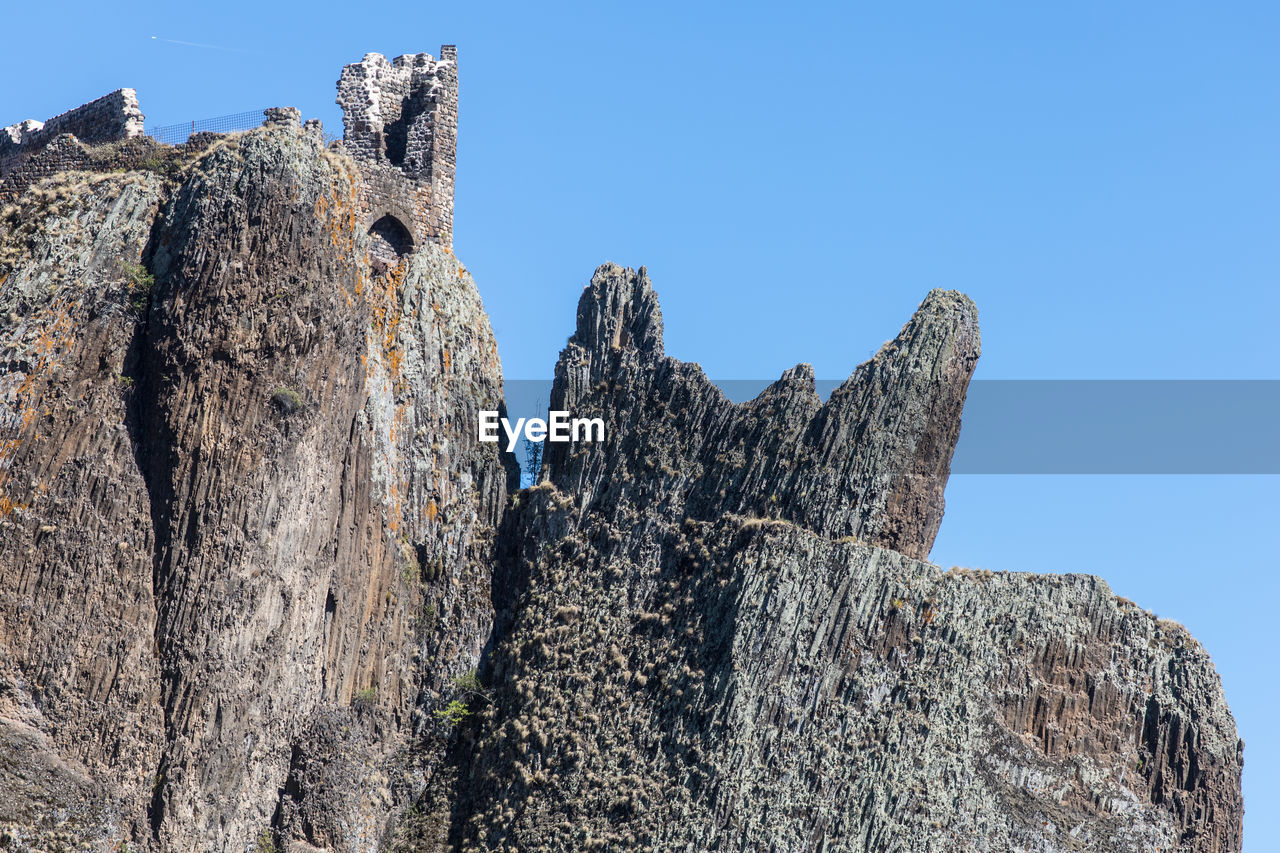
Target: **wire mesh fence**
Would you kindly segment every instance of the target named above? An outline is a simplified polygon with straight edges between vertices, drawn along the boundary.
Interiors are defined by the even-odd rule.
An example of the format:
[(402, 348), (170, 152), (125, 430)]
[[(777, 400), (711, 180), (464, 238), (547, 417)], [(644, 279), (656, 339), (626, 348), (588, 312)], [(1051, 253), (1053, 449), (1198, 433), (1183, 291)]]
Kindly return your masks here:
[[(229, 133), (248, 130), (258, 127), (263, 123), (264, 110), (244, 112), (168, 125), (151, 127), (146, 130), (147, 135), (162, 143), (170, 145), (180, 145), (185, 143), (191, 135), (200, 132)], [(323, 135), (323, 142), (327, 146), (343, 138), (342, 133), (334, 133), (326, 131)]]
[(228, 133), (252, 129), (262, 124), (264, 116), (263, 110), (258, 110), (184, 122), (179, 124), (152, 127), (147, 129), (147, 134), (163, 144), (178, 145), (185, 143), (191, 134), (202, 132)]

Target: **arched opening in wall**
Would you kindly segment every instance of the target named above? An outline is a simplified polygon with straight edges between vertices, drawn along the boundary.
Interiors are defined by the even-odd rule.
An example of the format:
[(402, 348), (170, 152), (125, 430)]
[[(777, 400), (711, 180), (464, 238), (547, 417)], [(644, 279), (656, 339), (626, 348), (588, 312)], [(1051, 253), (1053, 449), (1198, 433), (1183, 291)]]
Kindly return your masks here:
[(396, 265), (401, 257), (412, 252), (414, 247), (412, 235), (402, 222), (391, 214), (385, 214), (372, 225), (369, 231), (371, 242), (370, 250), (372, 258), (388, 266)]

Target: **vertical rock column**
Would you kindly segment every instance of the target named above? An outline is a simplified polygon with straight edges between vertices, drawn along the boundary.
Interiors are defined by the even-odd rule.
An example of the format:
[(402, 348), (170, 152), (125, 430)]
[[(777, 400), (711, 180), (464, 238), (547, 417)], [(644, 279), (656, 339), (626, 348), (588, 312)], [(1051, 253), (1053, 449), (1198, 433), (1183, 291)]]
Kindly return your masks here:
[(153, 536), (146, 484), (136, 464), (131, 404), (136, 387), (134, 347), (150, 296), (149, 274), (141, 263), (161, 196), (161, 182), (150, 174), (88, 176), (78, 173), (55, 177), (22, 196), (0, 216), (0, 836), (16, 849), (101, 848), (145, 832), (145, 810), (163, 743), (158, 664), (154, 647)]
[(474, 666), (490, 628), (485, 534), (502, 506), (508, 476), (495, 448), (474, 442), (474, 408), (501, 406), (501, 381), (496, 349), (472, 281), (454, 257), (433, 246), (378, 273), (369, 263), (359, 205), (360, 177), (350, 160), (326, 152), (291, 121), (246, 134), (212, 153), (178, 192), (156, 239), (157, 294), (138, 383), (143, 459), (156, 529), (157, 626), (167, 738), (151, 813), (154, 832), (164, 850), (209, 850), (250, 845), (262, 834), (360, 850), (373, 845), (436, 760), (414, 738), (443, 684)]

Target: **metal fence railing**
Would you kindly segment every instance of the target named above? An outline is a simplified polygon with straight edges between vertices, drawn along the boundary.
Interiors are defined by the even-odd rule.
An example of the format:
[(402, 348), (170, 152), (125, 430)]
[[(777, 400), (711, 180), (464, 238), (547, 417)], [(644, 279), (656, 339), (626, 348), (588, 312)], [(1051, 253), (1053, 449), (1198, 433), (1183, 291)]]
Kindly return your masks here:
[(178, 145), (185, 143), (190, 135), (199, 132), (227, 133), (252, 129), (261, 125), (264, 117), (263, 110), (258, 110), (184, 122), (179, 124), (152, 127), (147, 129), (147, 134), (163, 144)]
[[(146, 131), (147, 135), (162, 143), (170, 145), (180, 145), (185, 143), (191, 135), (199, 132), (230, 133), (248, 130), (261, 126), (264, 119), (264, 110), (258, 110), (190, 121), (177, 124), (149, 127)], [(323, 136), (325, 146), (344, 138), (341, 133), (324, 132)]]

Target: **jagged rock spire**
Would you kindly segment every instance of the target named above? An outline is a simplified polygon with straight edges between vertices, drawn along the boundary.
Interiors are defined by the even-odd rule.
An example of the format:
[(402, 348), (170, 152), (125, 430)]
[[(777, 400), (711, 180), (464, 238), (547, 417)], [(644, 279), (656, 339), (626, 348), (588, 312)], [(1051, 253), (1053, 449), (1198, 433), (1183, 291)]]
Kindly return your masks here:
[[(579, 301), (576, 329), (557, 365), (551, 408), (596, 413), (611, 422), (612, 443), (572, 457), (566, 448), (550, 448), (552, 480), (566, 487), (585, 483), (586, 468), (630, 469), (634, 478), (646, 459), (676, 449), (699, 462), (696, 475), (683, 476), (667, 499), (679, 497), (698, 518), (733, 512), (785, 518), (828, 537), (853, 536), (919, 558), (926, 558), (941, 522), (945, 489), (967, 387), (980, 351), (976, 307), (964, 294), (939, 290), (930, 293), (902, 332), (862, 366), (823, 405), (815, 394), (812, 368), (805, 364), (788, 371), (756, 399), (744, 405), (733, 404), (695, 367), (664, 356), (661, 311), (647, 273), (607, 264), (599, 268)], [(731, 469), (710, 463), (728, 453), (743, 463)], [(652, 428), (675, 417), (677, 436)]]

